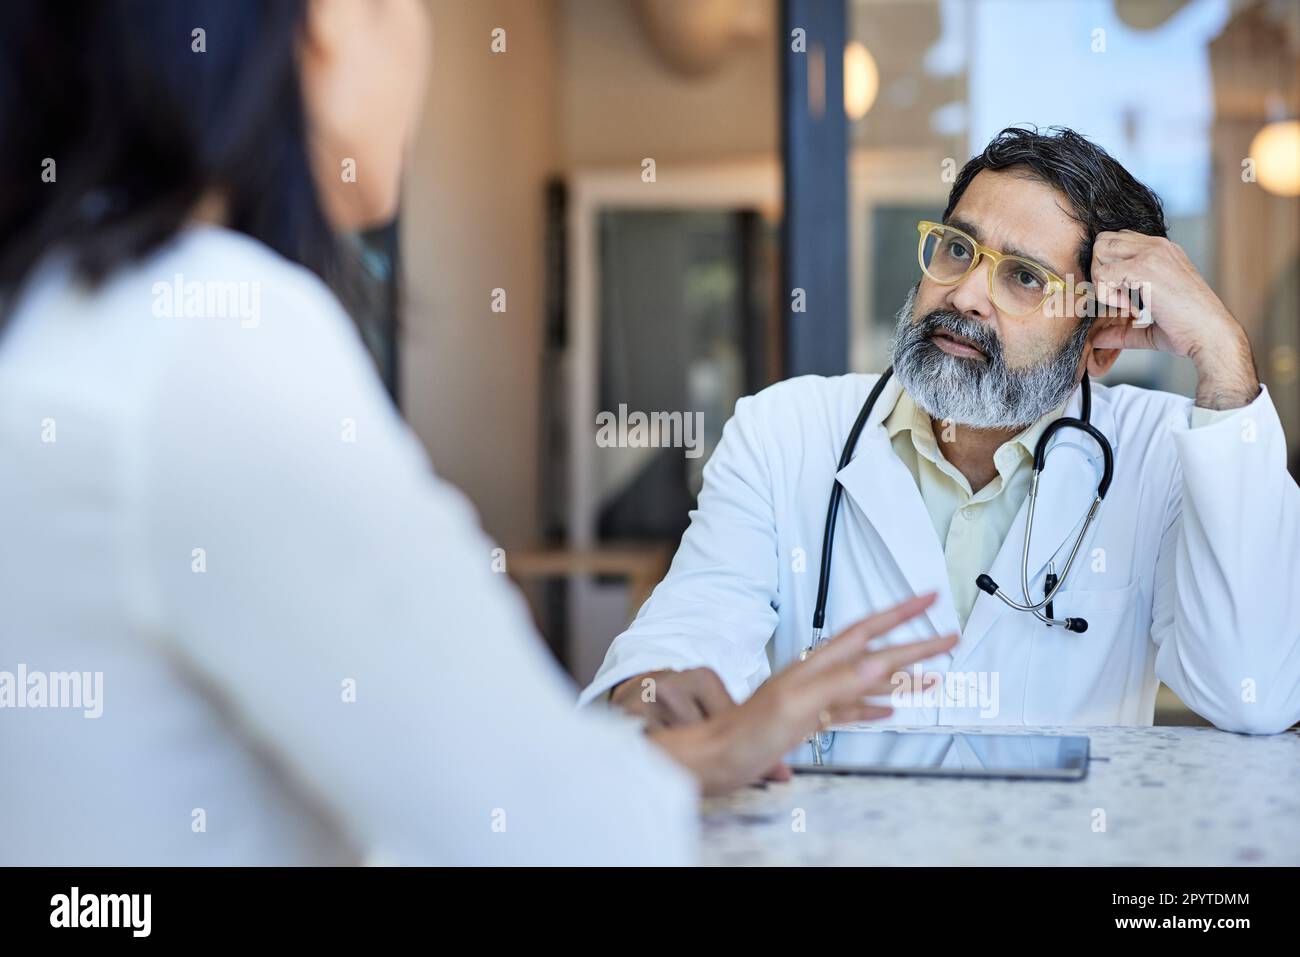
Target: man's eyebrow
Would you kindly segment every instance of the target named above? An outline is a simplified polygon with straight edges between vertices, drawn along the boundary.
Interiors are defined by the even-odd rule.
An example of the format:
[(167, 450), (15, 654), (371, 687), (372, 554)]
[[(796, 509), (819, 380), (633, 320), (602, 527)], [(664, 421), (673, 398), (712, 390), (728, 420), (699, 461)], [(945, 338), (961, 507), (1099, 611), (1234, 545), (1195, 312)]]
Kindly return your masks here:
[[(1045, 257), (1038, 256), (1015, 247), (1008, 246), (999, 251), (1006, 255), (1015, 256), (1041, 265), (1057, 275), (1065, 274), (1051, 265)], [(968, 234), (978, 242), (982, 244), (985, 242), (982, 236), (982, 231), (974, 224), (958, 218), (951, 218), (945, 223)]]

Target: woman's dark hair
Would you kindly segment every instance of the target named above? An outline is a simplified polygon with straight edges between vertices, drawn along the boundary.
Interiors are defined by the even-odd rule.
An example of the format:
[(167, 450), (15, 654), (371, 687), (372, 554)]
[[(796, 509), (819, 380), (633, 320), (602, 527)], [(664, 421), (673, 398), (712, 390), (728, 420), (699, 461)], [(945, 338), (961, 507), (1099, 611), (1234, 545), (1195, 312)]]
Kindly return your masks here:
[(68, 254), (78, 275), (93, 283), (156, 249), (176, 233), (201, 198), (217, 193), (226, 202), (227, 226), (251, 236), (322, 277), (337, 292), (345, 291), (342, 250), (323, 212), (313, 176), (297, 58), (307, 0), (5, 0), (0, 11), (0, 323), (12, 307), (14, 296), (44, 253), (56, 246)]
[(982, 170), (1020, 169), (1065, 193), (1086, 235), (1078, 253), (1082, 274), (1091, 281), (1092, 246), (1098, 233), (1126, 229), (1161, 237), (1168, 235), (1161, 199), (1149, 188), (1138, 181), (1106, 151), (1071, 129), (1053, 126), (1041, 133), (1035, 128), (1008, 127), (999, 132), (981, 153), (967, 162), (954, 182), (943, 217), (946, 222), (972, 180)]

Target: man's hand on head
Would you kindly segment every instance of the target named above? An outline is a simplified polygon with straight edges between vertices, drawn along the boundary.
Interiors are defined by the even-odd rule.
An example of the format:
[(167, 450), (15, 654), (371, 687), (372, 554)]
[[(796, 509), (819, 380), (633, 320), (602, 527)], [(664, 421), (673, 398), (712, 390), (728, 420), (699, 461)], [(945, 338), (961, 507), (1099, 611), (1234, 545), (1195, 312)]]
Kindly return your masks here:
[[(1092, 341), (1095, 349), (1155, 349), (1191, 359), (1198, 370), (1197, 406), (1215, 410), (1241, 407), (1252, 402), (1261, 391), (1249, 342), (1244, 330), (1209, 286), (1182, 249), (1168, 239), (1127, 230), (1099, 233), (1095, 239), (1091, 271), (1099, 302), (1113, 310), (1102, 321), (1107, 323)], [(1138, 295), (1129, 292), (1136, 289), (1153, 322), (1146, 326), (1134, 326), (1131, 321), (1140, 315)]]

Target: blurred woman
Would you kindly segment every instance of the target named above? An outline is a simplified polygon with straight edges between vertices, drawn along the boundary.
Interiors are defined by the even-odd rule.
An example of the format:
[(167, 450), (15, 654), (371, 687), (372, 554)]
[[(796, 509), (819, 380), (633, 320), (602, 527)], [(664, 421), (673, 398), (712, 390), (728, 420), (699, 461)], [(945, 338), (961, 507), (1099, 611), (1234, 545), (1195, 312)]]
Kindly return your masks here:
[(7, 864), (294, 864), (362, 861), (470, 863), (680, 863), (692, 859), (697, 794), (723, 791), (757, 778), (818, 724), (882, 716), (861, 698), (887, 691), (890, 672), (950, 647), (951, 639), (867, 653), (867, 641), (922, 609), (921, 599), (868, 621), (710, 722), (647, 734), (618, 717), (575, 713), (570, 688), (533, 632), (522, 600), (490, 566), (490, 548), (463, 497), (432, 474), (421, 448), (399, 418), (341, 301), (353, 286), (338, 235), (390, 219), (397, 207), (402, 156), (413, 128), (430, 51), (423, 6), (415, 0), (214, 0), (207, 2), (99, 0), (82, 4), (6, 3), (0, 33), (0, 315), (0, 669), (13, 675), (0, 717), (0, 862)]

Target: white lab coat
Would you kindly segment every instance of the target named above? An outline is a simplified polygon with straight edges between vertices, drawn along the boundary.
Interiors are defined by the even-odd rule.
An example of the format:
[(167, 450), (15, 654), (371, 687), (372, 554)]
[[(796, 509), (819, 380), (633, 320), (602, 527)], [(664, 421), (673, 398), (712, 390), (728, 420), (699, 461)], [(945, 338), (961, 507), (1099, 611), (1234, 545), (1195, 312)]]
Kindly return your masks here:
[[(493, 550), (462, 495), (431, 473), (424, 451), (388, 401), (354, 325), (319, 279), (246, 236), (221, 228), (197, 226), (92, 292), (72, 282), (56, 259), (29, 283), (0, 349), (0, 866), (312, 865), (362, 860), (417, 864), (683, 864), (693, 860), (698, 785), (630, 722), (574, 712), (572, 689), (532, 629), (525, 603), (494, 566)], [(152, 312), (157, 283), (248, 283), (261, 292), (257, 325), (218, 315), (162, 318)], [(98, 717), (77, 706), (17, 706), (4, 690), (23, 669), (29, 674), (102, 676)]]
[[(826, 624), (831, 634), (914, 593), (939, 592), (927, 614), (894, 631), (885, 641), (902, 642), (961, 630), (955, 651), (925, 663), (925, 669), (951, 673), (944, 695), (902, 701), (887, 723), (914, 725), (1151, 725), (1159, 680), (1220, 729), (1257, 733), (1275, 733), (1300, 720), (1300, 491), (1286, 471), (1284, 434), (1267, 390), (1239, 412), (1197, 429), (1189, 428), (1190, 399), (1128, 386), (1093, 386), (1092, 423), (1107, 436), (1115, 452), (1114, 481), (1054, 607), (1056, 615), (1087, 618), (1087, 633), (1071, 635), (980, 592), (963, 631), (952, 603), (944, 555), (916, 484), (893, 450), (882, 424), (900, 392), (896, 378), (884, 388), (848, 466), (835, 472), (847, 434), (877, 376), (797, 377), (740, 400), (707, 467), (700, 500), (669, 571), (628, 630), (616, 639), (582, 702), (593, 701), (624, 678), (657, 669), (711, 668), (738, 701), (748, 696), (773, 670), (794, 661), (809, 641), (827, 502), (834, 478), (846, 488), (836, 532)], [(1040, 484), (1029, 562), (1031, 592), (1039, 598), (1050, 558), (1059, 570), (1096, 491), (1103, 464), (1099, 447), (1076, 429), (1056, 434)], [(1026, 508), (1023, 504), (989, 572), (1011, 597), (1021, 598), (1020, 571)], [(960, 696), (961, 676), (990, 694)], [(1066, 414), (1080, 414), (1077, 389)]]

